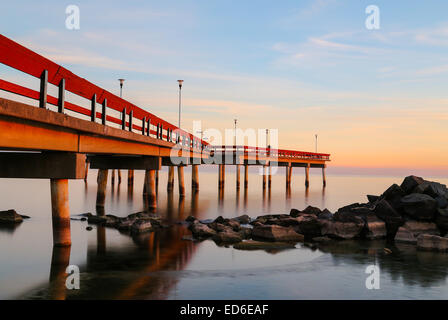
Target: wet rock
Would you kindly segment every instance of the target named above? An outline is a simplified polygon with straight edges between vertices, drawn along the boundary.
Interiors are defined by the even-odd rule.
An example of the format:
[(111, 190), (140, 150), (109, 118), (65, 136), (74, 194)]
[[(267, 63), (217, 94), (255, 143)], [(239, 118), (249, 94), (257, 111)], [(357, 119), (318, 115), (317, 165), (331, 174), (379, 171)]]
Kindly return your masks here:
[(208, 238), (214, 236), (217, 232), (208, 226), (204, 224), (198, 223), (192, 223), (189, 228), (192, 233), (194, 237), (199, 238)]
[(106, 219), (105, 224), (106, 227), (116, 227), (120, 222), (120, 218), (117, 217), (113, 215), (106, 215)]
[(436, 218), (435, 222), (439, 229), (444, 233), (446, 233), (448, 230), (448, 208), (442, 209), (439, 208), (437, 211)]
[(425, 181), (419, 185), (415, 188), (413, 192), (415, 193), (426, 194), (433, 198), (435, 198), (439, 196), (446, 196), (448, 192), (446, 185), (435, 182), (427, 181)]
[(241, 224), (249, 224), (251, 220), (251, 218), (246, 214), (244, 215), (243, 215), (236, 217), (230, 220), (235, 220)]
[(411, 221), (413, 220), (409, 221), (406, 221), (403, 227), (412, 232), (415, 238), (416, 238), (421, 234), (440, 235), (440, 232), (435, 223), (431, 222)]
[(312, 214), (306, 214), (294, 219), (296, 219), (297, 222), (297, 228), (295, 228), (296, 232), (302, 234), (306, 237), (316, 237), (321, 235), (321, 230), (322, 226), (320, 221), (319, 220), (316, 215)]
[(324, 209), (317, 217), (319, 219), (327, 220), (331, 220), (333, 219), (333, 215), (328, 209)]
[(135, 221), (135, 219), (134, 219), (124, 218), (126, 219), (121, 219), (116, 226), (117, 229), (120, 230), (124, 231), (132, 229), (131, 228), (131, 227)]
[(292, 208), (290, 211), (290, 216), (294, 217), (298, 217), (301, 213), (302, 212), (297, 209)]
[(380, 198), (380, 196), (372, 195), (367, 195), (367, 198), (370, 203), (374, 203), (378, 201)]
[(241, 227), (240, 228), (240, 223), (238, 221), (234, 220), (230, 220), (225, 224), (230, 227), (235, 231), (239, 231)]
[(147, 219), (137, 219), (132, 225), (130, 229), (131, 233), (138, 234), (138, 233), (142, 233), (152, 231), (153, 228), (151, 222)]
[(352, 222), (348, 222), (330, 221), (322, 220), (322, 230), (321, 228), (322, 235), (338, 239), (352, 239), (360, 237), (361, 231), (363, 230), (364, 224), (356, 223)]
[(106, 223), (107, 219), (107, 217), (106, 216), (102, 216), (90, 215), (92, 216), (88, 216), (88, 223), (93, 224), (100, 224), (102, 225)]
[(197, 220), (197, 218), (193, 216), (189, 215), (191, 216), (189, 216), (184, 220), (187, 222), (193, 222)]
[[(19, 215), (23, 218), (21, 219), (29, 219), (32, 217), (25, 215)], [(81, 220), (82, 220), (82, 219), (81, 218)]]
[(402, 207), (402, 203), (401, 201), (402, 197), (406, 194), (402, 189), (401, 187), (396, 184), (394, 184), (388, 188), (381, 196), (381, 198), (387, 200), (389, 203), (395, 210), (400, 211)]
[(85, 217), (83, 217), (79, 220), (82, 221), (87, 221), (87, 218)]
[(422, 234), (418, 236), (417, 241), (417, 248), (420, 250), (434, 251), (447, 252), (448, 250), (448, 238), (446, 238), (434, 235), (433, 235)]
[(412, 244), (416, 244), (417, 243), (417, 239), (411, 231), (406, 228), (402, 227), (400, 227), (396, 233), (394, 241), (397, 242), (408, 243)]
[(241, 227), (241, 230), (240, 228), (239, 232), (241, 235), (243, 239), (250, 239), (252, 236), (252, 230), (254, 229), (246, 227)]
[(437, 209), (437, 202), (431, 196), (424, 194), (416, 193), (412, 193), (400, 199), (403, 205), (403, 209), (406, 214), (413, 218), (417, 220), (433, 220)]
[(413, 191), (416, 187), (424, 182), (424, 180), (423, 178), (412, 175), (407, 177), (403, 180), (403, 181), (400, 187), (406, 194), (409, 194), (413, 192)]
[(209, 224), (213, 222), (215, 220), (211, 219), (202, 219), (204, 220), (199, 220), (200, 223), (205, 224)]
[(382, 239), (386, 238), (387, 234), (386, 223), (382, 220), (378, 218), (375, 214), (370, 214), (366, 217), (365, 232), (365, 237), (370, 240), (378, 239)]
[(295, 244), (294, 243), (286, 242), (265, 242), (250, 240), (246, 240), (248, 241), (243, 241), (233, 246), (235, 249), (242, 250), (275, 250), (290, 249), (295, 248)]
[(18, 214), (17, 213), (14, 209), (9, 209), (11, 210), (1, 211), (0, 212), (0, 224), (14, 224), (23, 222), (23, 217)]
[(279, 219), (268, 219), (266, 222), (266, 224), (270, 224), (271, 225), (273, 224), (282, 226), (287, 227), (291, 226), (295, 226), (299, 224), (299, 218), (289, 217), (285, 218)]
[(332, 238), (325, 236), (321, 236), (323, 237), (315, 237), (311, 239), (313, 242), (320, 243), (324, 243), (334, 241)]
[(212, 239), (216, 242), (221, 243), (237, 243), (242, 241), (243, 239), (242, 235), (238, 232), (236, 232), (232, 230), (225, 230), (225, 231), (217, 233), (218, 234), (213, 235)]
[(211, 223), (207, 226), (209, 227), (217, 232), (222, 232), (228, 230), (232, 230), (232, 227), (229, 226), (221, 223), (214, 222), (212, 223)]
[(437, 207), (442, 209), (447, 207), (448, 205), (448, 199), (444, 196), (437, 196), (435, 199), (437, 203)]
[(390, 240), (394, 239), (395, 235), (398, 230), (398, 228), (404, 224), (404, 220), (402, 216), (391, 206), (387, 200), (383, 199), (375, 205), (374, 212), (377, 217), (382, 220), (386, 223), (387, 237)]
[(266, 225), (264, 226), (257, 226), (253, 228), (252, 233), (252, 237), (255, 239), (260, 239), (272, 241), (287, 241), (298, 242), (304, 240), (304, 236), (295, 232), (292, 228), (288, 227), (284, 227), (276, 225)]
[(309, 206), (305, 208), (302, 212), (302, 213), (307, 214), (312, 214), (316, 215), (316, 216), (322, 212), (319, 208), (311, 206)]
[(87, 226), (86, 229), (88, 231), (90, 231), (94, 229), (90, 226)]
[(223, 224), (229, 221), (229, 219), (224, 218), (221, 216), (220, 216), (213, 221), (216, 223), (218, 223)]

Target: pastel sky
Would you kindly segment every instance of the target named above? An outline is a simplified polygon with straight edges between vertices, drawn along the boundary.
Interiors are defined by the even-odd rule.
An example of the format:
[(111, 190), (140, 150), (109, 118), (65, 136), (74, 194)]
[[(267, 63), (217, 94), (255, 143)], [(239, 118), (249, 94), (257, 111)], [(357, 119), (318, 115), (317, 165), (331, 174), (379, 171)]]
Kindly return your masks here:
[[(183, 96), (183, 127), (191, 130), (194, 120), (201, 120), (204, 128), (232, 128), (235, 116), (240, 128), (278, 128), (280, 148), (314, 151), (314, 133), (319, 135), (319, 151), (332, 153), (332, 166), (346, 167), (430, 169), (448, 173), (448, 4), (447, 0), (409, 1), (317, 0), (297, 1), (94, 1), (1, 1), (0, 29), (2, 34), (63, 65), (75, 73), (113, 92), (118, 93), (118, 78), (126, 78), (123, 97), (173, 123), (177, 123), (177, 79), (184, 79)], [(65, 25), (65, 7), (70, 4), (79, 5), (81, 19), (80, 30), (66, 30)], [(365, 9), (370, 3), (380, 7), (381, 21), (380, 30), (366, 30), (365, 25)], [(10, 73), (3, 68), (0, 72)]]

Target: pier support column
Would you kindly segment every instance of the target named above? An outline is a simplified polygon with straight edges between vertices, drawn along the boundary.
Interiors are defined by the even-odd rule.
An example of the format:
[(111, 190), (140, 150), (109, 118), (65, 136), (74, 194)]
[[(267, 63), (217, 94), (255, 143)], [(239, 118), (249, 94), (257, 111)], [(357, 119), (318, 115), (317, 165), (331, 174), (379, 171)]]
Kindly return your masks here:
[(270, 166), (266, 169), (268, 169), (268, 188), (271, 188), (272, 176), (271, 171), (272, 167)]
[(239, 191), (240, 187), (240, 165), (236, 165), (236, 189), (238, 189)]
[(182, 166), (178, 166), (178, 176), (179, 190), (179, 194), (182, 198), (185, 194), (184, 175), (184, 167)]
[(88, 159), (86, 160), (85, 175), (84, 179), (85, 183), (87, 181), (88, 173), (88, 172), (90, 161)]
[(122, 176), (121, 175), (121, 171), (122, 170), (118, 169), (118, 184), (121, 184)]
[(97, 193), (96, 207), (100, 207), (104, 208), (105, 202), (105, 196), (107, 183), (108, 175), (108, 170), (106, 169), (99, 169), (98, 172), (97, 182), (98, 186)]
[(286, 187), (289, 187), (291, 184), (291, 177), (292, 167), (288, 165), (288, 166), (285, 167), (286, 181)]
[(115, 174), (116, 170), (114, 169), (113, 168), (112, 173), (111, 182), (113, 186), (115, 184), (115, 180), (116, 172)]
[(156, 170), (155, 174), (155, 178), (156, 190), (158, 189), (159, 179), (159, 170)]
[(134, 183), (134, 171), (135, 170), (131, 169), (129, 170), (128, 171), (128, 186), (133, 185)]
[(248, 165), (244, 165), (244, 188), (247, 188), (248, 186)]
[(167, 189), (168, 191), (172, 191), (174, 187), (174, 166), (169, 166), (168, 169), (168, 176)]
[(310, 164), (307, 164), (306, 168), (305, 166), (305, 185), (307, 189), (309, 186), (309, 174)]
[(53, 242), (54, 246), (71, 246), (70, 220), (70, 215), (68, 195), (68, 179), (50, 179), (51, 194), (52, 214)]
[(145, 175), (145, 187), (148, 200), (148, 208), (150, 209), (154, 209), (157, 207), (156, 194), (156, 170), (146, 170)]
[(219, 164), (219, 173), (218, 184), (219, 188), (223, 188), (225, 183), (225, 168), (224, 164)]
[(325, 173), (326, 169), (326, 165), (325, 164), (322, 168), (322, 174), (323, 182), (323, 186), (326, 187), (326, 171)]
[(199, 180), (198, 169), (198, 165), (192, 165), (192, 189), (195, 190), (199, 190)]
[(264, 166), (262, 167), (263, 173), (263, 189), (267, 188), (266, 187), (266, 166)]

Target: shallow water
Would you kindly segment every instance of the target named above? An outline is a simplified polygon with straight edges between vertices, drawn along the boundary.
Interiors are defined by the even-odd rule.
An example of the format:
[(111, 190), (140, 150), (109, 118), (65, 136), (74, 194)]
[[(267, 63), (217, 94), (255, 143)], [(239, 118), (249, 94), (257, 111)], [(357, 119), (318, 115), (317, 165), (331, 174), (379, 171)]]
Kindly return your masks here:
[[(32, 217), (14, 229), (0, 229), (0, 299), (62, 299), (67, 298), (96, 299), (448, 299), (448, 254), (417, 252), (413, 246), (398, 244), (390, 248), (394, 253), (385, 254), (383, 241), (368, 242), (346, 241), (314, 249), (298, 244), (296, 248), (277, 252), (255, 251), (244, 251), (218, 246), (212, 241), (194, 242), (181, 239), (190, 232), (177, 223), (165, 230), (132, 237), (113, 229), (93, 226), (93, 231), (86, 231), (87, 222), (71, 221), (72, 245), (70, 249), (52, 249), (50, 188), (49, 181), (0, 179), (1, 210), (13, 208)], [(379, 194), (393, 183), (400, 183), (402, 179), (397, 177), (378, 177), (327, 175), (327, 187), (323, 189), (320, 175), (311, 175), (311, 187), (305, 190), (303, 172), (299, 170), (293, 175), (291, 193), (286, 192), (284, 170), (280, 168), (278, 174), (273, 176), (271, 192), (262, 190), (262, 178), (254, 167), (250, 173), (248, 189), (236, 192), (234, 171), (227, 169), (224, 195), (219, 196), (217, 184), (217, 167), (200, 168), (200, 191), (194, 195), (189, 192), (190, 170), (186, 170), (187, 193), (185, 198), (179, 198), (176, 190), (170, 194), (166, 192), (167, 171), (160, 172), (158, 191), (158, 213), (171, 223), (185, 218), (190, 214), (202, 219), (219, 216), (232, 217), (246, 213), (252, 217), (269, 213), (287, 213), (292, 208), (302, 209), (308, 204), (332, 210), (352, 202), (365, 202), (365, 194)], [(105, 213), (121, 216), (144, 210), (143, 192), (143, 172), (136, 171), (133, 191), (128, 190), (125, 171), (122, 185), (113, 187), (108, 183)], [(91, 169), (87, 185), (82, 181), (69, 181), (71, 215), (89, 212), (95, 213), (96, 187), (96, 171)], [(69, 260), (71, 264), (79, 266), (81, 273), (80, 290), (65, 290), (65, 266), (63, 262)], [(380, 266), (380, 290), (366, 290), (366, 267), (373, 264)], [(444, 184), (448, 179), (436, 179)]]

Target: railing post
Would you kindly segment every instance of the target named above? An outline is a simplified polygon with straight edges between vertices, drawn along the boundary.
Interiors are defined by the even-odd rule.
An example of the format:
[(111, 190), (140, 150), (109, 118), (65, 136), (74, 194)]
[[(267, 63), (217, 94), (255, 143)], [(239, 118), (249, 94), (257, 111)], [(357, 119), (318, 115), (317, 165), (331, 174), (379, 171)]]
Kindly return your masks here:
[(61, 80), (58, 87), (59, 87), (58, 94), (58, 112), (60, 113), (64, 113), (65, 95), (65, 79), (61, 79)]
[(40, 80), (41, 80), (40, 85), (39, 108), (46, 108), (47, 98), (47, 92), (48, 74), (48, 70), (44, 70), (41, 75)]
[(160, 124), (157, 124), (157, 130), (156, 135), (157, 139), (159, 139), (159, 135), (160, 133), (159, 132), (160, 128)]
[(145, 135), (145, 131), (146, 117), (143, 117), (142, 122), (142, 135)]
[(106, 97), (103, 101), (102, 106), (102, 125), (106, 125), (106, 118), (107, 112), (106, 114), (107, 105), (107, 101)]
[(150, 127), (151, 121), (150, 117), (147, 121), (147, 136), (150, 136)]
[(161, 124), (160, 127), (160, 139), (163, 140), (163, 124)]
[(133, 110), (130, 110), (129, 117), (129, 131), (132, 132), (132, 128), (133, 124), (132, 125), (133, 115)]
[(126, 108), (123, 108), (122, 113), (122, 130), (126, 130)]
[(91, 100), (91, 121), (94, 122), (95, 122), (96, 118), (96, 94), (94, 94)]

